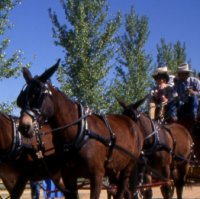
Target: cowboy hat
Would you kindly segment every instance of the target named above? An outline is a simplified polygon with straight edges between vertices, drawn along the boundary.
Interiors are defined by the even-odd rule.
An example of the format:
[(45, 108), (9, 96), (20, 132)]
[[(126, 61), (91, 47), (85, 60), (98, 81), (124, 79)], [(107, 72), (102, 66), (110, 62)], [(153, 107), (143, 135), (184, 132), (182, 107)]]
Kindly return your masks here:
[(179, 65), (178, 68), (177, 72), (180, 73), (186, 73), (187, 72), (188, 73), (193, 72), (193, 71), (189, 69), (189, 65), (187, 63), (183, 63)]
[(154, 79), (157, 79), (159, 77), (164, 77), (162, 78), (166, 79), (167, 83), (169, 80), (168, 67), (166, 66), (162, 66), (164, 67), (158, 67), (154, 73), (153, 76)]

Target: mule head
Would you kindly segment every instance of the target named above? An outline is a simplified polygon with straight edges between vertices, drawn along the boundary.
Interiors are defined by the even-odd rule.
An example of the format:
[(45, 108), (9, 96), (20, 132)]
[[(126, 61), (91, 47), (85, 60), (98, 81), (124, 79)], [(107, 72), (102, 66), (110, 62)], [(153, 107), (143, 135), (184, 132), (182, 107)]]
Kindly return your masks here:
[(140, 114), (138, 110), (138, 107), (146, 100), (147, 96), (145, 96), (145, 97), (133, 104), (127, 105), (122, 101), (118, 99), (117, 100), (122, 108), (123, 108), (123, 114), (129, 117), (135, 121), (137, 121), (140, 116)]
[(39, 76), (36, 76), (33, 78), (30, 72), (27, 68), (23, 68), (23, 75), (26, 82), (26, 84), (20, 93), (17, 98), (17, 104), (21, 109), (20, 119), (19, 124), (19, 128), (20, 132), (26, 136), (30, 137), (34, 135), (35, 130), (39, 128), (39, 126), (43, 124), (47, 118), (49, 118), (53, 115), (54, 109), (52, 98), (51, 85), (48, 81), (50, 77), (54, 74), (57, 69), (59, 65), (60, 60), (58, 60), (56, 64), (51, 67)]
[(123, 110), (122, 114), (127, 116), (131, 118), (132, 120), (136, 121), (137, 119), (137, 111), (138, 113), (137, 109), (134, 108), (133, 104), (127, 105), (126, 104), (126, 103), (118, 99), (118, 102), (123, 109)]

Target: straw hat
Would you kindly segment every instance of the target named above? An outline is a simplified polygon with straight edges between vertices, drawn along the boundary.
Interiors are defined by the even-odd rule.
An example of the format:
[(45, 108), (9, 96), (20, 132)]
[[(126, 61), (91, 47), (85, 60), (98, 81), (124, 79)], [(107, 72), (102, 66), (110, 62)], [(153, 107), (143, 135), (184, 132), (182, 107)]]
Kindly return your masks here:
[(166, 66), (162, 66), (164, 67), (158, 67), (154, 73), (153, 76), (154, 79), (157, 79), (159, 77), (164, 77), (162, 78), (166, 79), (167, 83), (169, 80), (168, 67)]
[(193, 72), (193, 71), (189, 69), (189, 65), (186, 63), (182, 63), (184, 64), (180, 64), (178, 67), (178, 68), (177, 72), (180, 73), (188, 73)]

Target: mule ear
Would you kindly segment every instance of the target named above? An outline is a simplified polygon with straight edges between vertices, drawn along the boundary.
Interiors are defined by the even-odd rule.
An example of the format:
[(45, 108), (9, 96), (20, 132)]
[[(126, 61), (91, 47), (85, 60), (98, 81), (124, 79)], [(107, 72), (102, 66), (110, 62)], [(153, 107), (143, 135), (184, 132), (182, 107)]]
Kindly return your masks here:
[(125, 102), (116, 97), (116, 99), (120, 105), (121, 106), (125, 109), (127, 108), (127, 106)]
[(147, 94), (147, 95), (133, 104), (130, 106), (134, 109), (137, 109), (140, 105), (144, 103), (144, 102), (149, 96), (149, 94)]
[(44, 73), (39, 76), (39, 80), (43, 82), (46, 82), (55, 72), (58, 68), (60, 61), (60, 59), (58, 59), (57, 63), (45, 71)]
[(32, 76), (28, 68), (24, 67), (22, 69), (24, 80), (25, 78), (26, 83), (28, 83), (32, 78)]

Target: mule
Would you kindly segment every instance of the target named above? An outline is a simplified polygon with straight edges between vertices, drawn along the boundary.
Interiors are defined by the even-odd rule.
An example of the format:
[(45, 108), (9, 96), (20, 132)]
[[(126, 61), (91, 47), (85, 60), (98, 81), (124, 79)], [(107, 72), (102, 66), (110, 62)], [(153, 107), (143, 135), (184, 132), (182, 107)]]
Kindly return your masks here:
[[(42, 150), (38, 142), (35, 138), (29, 139), (23, 137), (18, 130), (18, 121), (17, 117), (9, 116), (1, 112), (0, 113), (0, 158), (1, 162), (0, 167), (0, 177), (9, 193), (11, 199), (19, 199), (23, 192), (28, 181), (32, 180), (36, 181), (48, 178), (52, 178), (55, 183), (60, 189), (64, 190), (64, 186), (61, 181), (61, 174), (58, 163), (57, 158), (55, 155), (55, 150), (53, 146), (52, 134), (49, 133), (45, 135), (42, 135), (42, 131), (44, 132), (52, 130), (49, 125), (45, 125), (39, 133), (43, 139)], [(40, 157), (36, 156), (40, 154)], [(42, 159), (41, 154), (43, 157)]]
[[(33, 78), (30, 72), (27, 68), (23, 68), (23, 75), (26, 81), (26, 85), (19, 95), (17, 101), (18, 106), (22, 109), (20, 119), (20, 131), (27, 136), (31, 136), (35, 121), (41, 126), (44, 121), (48, 121), (55, 131), (53, 135), (56, 149), (60, 155), (61, 163), (63, 165), (62, 174), (65, 186), (70, 192), (68, 198), (77, 198), (77, 178), (82, 177), (90, 179), (90, 199), (98, 199), (100, 195), (103, 179), (106, 175), (110, 180), (115, 181), (117, 188), (116, 198), (123, 198), (125, 193), (129, 188), (130, 181), (129, 180), (138, 161), (143, 142), (140, 129), (132, 119), (124, 115), (108, 115), (102, 116), (89, 111), (80, 104), (72, 100), (48, 81), (50, 77), (54, 74), (58, 67), (59, 61), (39, 76)], [(133, 187), (134, 189), (134, 183), (131, 183)], [(126, 197), (132, 197), (130, 194)]]
[[(200, 117), (196, 117), (198, 118), (191, 116), (193, 115), (190, 110), (193, 107), (187, 103), (180, 102), (180, 101), (178, 98), (174, 101), (177, 107), (177, 112), (178, 120), (175, 122), (183, 126), (189, 131), (191, 136), (192, 136), (194, 144), (193, 149), (193, 155), (189, 171), (188, 180), (188, 181), (197, 182), (199, 181), (199, 174), (200, 168), (199, 170), (200, 158)], [(189, 102), (190, 99), (186, 96), (185, 100), (183, 101), (188, 102)], [(200, 116), (199, 112), (198, 111), (197, 116)], [(167, 111), (165, 117), (166, 118), (167, 116)]]
[[(181, 125), (174, 123), (166, 125), (162, 125), (153, 123), (150, 118), (143, 113), (137, 110), (138, 106), (144, 102), (145, 98), (133, 104), (126, 106), (124, 102), (119, 102), (124, 109), (124, 114), (132, 118), (140, 127), (145, 137), (144, 148), (144, 154), (147, 158), (147, 162), (150, 167), (156, 170), (154, 177), (155, 179), (161, 175), (163, 179), (169, 180), (172, 178), (174, 182), (174, 186), (176, 187), (177, 197), (178, 199), (182, 199), (183, 188), (186, 182), (190, 161), (192, 155), (193, 149), (193, 141), (188, 130)], [(164, 185), (160, 187), (164, 198), (171, 198), (170, 187), (169, 185)], [(152, 193), (147, 192), (150, 199), (152, 197)]]

